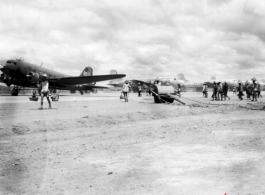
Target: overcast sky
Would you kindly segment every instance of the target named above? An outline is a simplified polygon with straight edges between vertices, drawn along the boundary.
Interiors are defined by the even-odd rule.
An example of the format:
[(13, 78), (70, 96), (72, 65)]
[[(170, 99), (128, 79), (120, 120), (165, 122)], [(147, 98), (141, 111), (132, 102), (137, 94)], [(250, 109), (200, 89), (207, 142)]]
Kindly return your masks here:
[(175, 76), (179, 73), (184, 73), (187, 79), (206, 79), (212, 76), (219, 78), (249, 78), (255, 76), (260, 79), (265, 77), (265, 0), (259, 0), (116, 0), (1, 0), (0, 5), (0, 59), (4, 60), (16, 57), (22, 57), (25, 61), (37, 64), (43, 63), (43, 66), (72, 75), (79, 75), (86, 66), (91, 66), (94, 70), (94, 74), (108, 74), (111, 69), (115, 69), (120, 73), (125, 73), (129, 78), (138, 77)]

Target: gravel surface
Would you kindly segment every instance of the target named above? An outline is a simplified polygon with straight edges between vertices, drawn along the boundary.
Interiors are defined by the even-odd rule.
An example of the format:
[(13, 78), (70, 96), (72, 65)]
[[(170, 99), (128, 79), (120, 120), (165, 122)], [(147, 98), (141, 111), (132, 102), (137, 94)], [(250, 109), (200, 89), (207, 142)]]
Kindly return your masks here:
[[(80, 97), (70, 96), (61, 96), (59, 102), (53, 102), (53, 109), (38, 110), (39, 102), (29, 102), (27, 96), (11, 97), (5, 96), (0, 98), (0, 194), (50, 194), (107, 194), (121, 195), (126, 194), (176, 195), (180, 194), (187, 195), (204, 194), (215, 195), (227, 193), (231, 194), (265, 194), (265, 147), (264, 120), (265, 114), (263, 102), (255, 103), (245, 101), (238, 101), (234, 96), (230, 101), (222, 102), (211, 102), (196, 93), (184, 94), (188, 99), (203, 102), (203, 107), (190, 104), (190, 106), (179, 106), (176, 102), (170, 105), (160, 104), (154, 104), (152, 97), (145, 96), (138, 98), (135, 94), (131, 94), (128, 104), (119, 99), (119, 93), (100, 93)], [(46, 100), (43, 106), (48, 107)]]

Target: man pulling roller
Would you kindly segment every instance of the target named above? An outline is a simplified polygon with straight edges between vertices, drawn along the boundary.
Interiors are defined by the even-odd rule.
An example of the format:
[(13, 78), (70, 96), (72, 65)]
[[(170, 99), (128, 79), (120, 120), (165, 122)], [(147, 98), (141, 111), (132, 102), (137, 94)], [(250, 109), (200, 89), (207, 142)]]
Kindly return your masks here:
[(141, 95), (142, 87), (140, 83), (138, 83), (138, 97), (139, 97), (143, 96)]
[(51, 107), (51, 102), (49, 98), (49, 82), (47, 80), (47, 74), (44, 74), (42, 77), (40, 85), (41, 91), (40, 93), (41, 97), (41, 107), (38, 109), (42, 110), (43, 108), (43, 98), (46, 97), (49, 104), (49, 110)]

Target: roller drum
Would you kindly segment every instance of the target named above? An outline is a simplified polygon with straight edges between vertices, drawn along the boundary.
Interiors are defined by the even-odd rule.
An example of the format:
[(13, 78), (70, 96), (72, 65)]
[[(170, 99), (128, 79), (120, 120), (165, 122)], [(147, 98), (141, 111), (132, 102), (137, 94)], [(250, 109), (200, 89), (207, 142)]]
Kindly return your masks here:
[(161, 95), (171, 94), (175, 94), (175, 91), (173, 86), (160, 86), (154, 85), (153, 87), (153, 91), (158, 94)]

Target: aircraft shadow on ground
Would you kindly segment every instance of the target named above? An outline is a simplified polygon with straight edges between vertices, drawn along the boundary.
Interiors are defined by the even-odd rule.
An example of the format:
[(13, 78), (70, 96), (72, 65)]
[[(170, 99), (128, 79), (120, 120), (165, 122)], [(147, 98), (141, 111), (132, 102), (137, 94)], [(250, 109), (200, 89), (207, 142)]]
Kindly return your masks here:
[[(10, 94), (11, 95), (7, 94), (1, 94), (0, 96), (6, 96), (19, 97), (17, 96), (13, 96)], [(21, 94), (23, 95), (18, 95), (21, 96), (30, 96), (32, 95), (27, 95)]]
[[(67, 96), (72, 97), (70, 96), (77, 97), (119, 97), (119, 95), (107, 96), (91, 96), (87, 95), (89, 96), (74, 95), (60, 95), (62, 94), (58, 95), (61, 97), (62, 96)], [(22, 94), (17, 96), (13, 96), (8, 94), (2, 94), (4, 95), (0, 95), (0, 96), (4, 96), (17, 97), (21, 96), (19, 97), (23, 96), (22, 97), (24, 96), (29, 97), (33, 96), (29, 94), (30, 95), (26, 95)]]
[(31, 110), (40, 110), (38, 111), (46, 110), (50, 110), (59, 109), (57, 108), (44, 108), (42, 109), (36, 108), (34, 109), (28, 109)]

